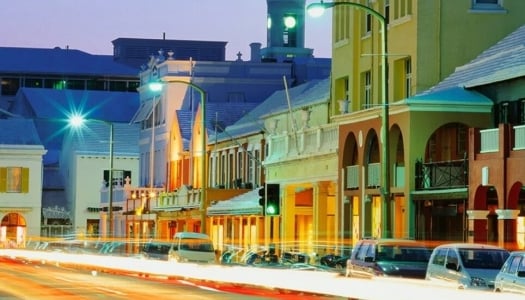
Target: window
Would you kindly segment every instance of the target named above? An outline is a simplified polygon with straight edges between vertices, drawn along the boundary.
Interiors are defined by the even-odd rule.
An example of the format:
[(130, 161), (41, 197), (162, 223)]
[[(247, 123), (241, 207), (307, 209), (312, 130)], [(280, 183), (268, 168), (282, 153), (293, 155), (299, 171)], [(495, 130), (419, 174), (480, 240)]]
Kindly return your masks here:
[(0, 169), (0, 192), (13, 193), (27, 193), (29, 186), (29, 169), (20, 167), (5, 167)]
[(372, 92), (371, 73), (372, 72), (368, 71), (364, 73), (363, 78), (364, 97), (364, 101), (363, 106), (366, 109), (370, 107), (371, 105)]
[(25, 87), (36, 88), (41, 88), (43, 85), (43, 81), (42, 79), (34, 78), (26, 78), (24, 84)]
[(502, 0), (472, 0), (472, 10), (501, 10), (503, 9), (502, 4)]
[(20, 86), (20, 83), (19, 78), (1, 78), (1, 94), (5, 96), (15, 96)]
[(389, 24), (390, 20), (390, 2), (389, 0), (385, 0), (384, 15), (386, 24)]
[(405, 97), (407, 98), (411, 96), (412, 76), (411, 59), (409, 58), (408, 57), (405, 61)]
[[(131, 183), (131, 171), (125, 170), (113, 170), (112, 174), (113, 180), (113, 186), (123, 186), (126, 182), (126, 178), (129, 178), (129, 182)], [(103, 177), (104, 182), (106, 187), (108, 186), (109, 176), (109, 170), (104, 170)]]

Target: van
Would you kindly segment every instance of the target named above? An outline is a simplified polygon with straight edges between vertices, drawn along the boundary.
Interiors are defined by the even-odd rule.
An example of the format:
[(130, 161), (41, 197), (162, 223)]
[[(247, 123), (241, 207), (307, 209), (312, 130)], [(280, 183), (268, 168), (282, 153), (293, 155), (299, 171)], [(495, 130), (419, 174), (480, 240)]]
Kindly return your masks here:
[(176, 232), (169, 255), (169, 260), (180, 262), (216, 263), (216, 256), (212, 241), (208, 235), (202, 233), (188, 232)]
[(490, 245), (471, 243), (450, 243), (437, 246), (432, 253), (427, 268), (425, 279), (429, 280), (441, 285), (451, 286), (460, 289), (470, 289), (493, 290), (496, 276), (504, 263), (510, 254), (506, 249)]

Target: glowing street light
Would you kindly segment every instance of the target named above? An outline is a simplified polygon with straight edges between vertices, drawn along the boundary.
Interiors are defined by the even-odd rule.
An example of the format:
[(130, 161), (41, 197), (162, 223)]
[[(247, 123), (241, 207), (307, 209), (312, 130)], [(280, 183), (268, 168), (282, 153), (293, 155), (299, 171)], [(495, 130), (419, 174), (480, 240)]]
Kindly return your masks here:
[[(387, 20), (383, 15), (371, 8), (362, 4), (350, 2), (323, 2), (322, 0), (318, 3), (313, 3), (307, 6), (307, 10), (312, 17), (318, 17), (322, 15), (325, 9), (343, 5), (349, 6), (366, 11), (374, 17), (380, 22), (382, 31), (381, 34), (382, 39), (381, 44), (381, 54), (382, 58), (381, 73), (382, 81), (381, 92), (383, 100), (382, 111), (382, 116), (381, 139), (383, 144), (382, 151), (382, 186), (380, 190), (384, 201), (385, 209), (390, 198), (390, 181), (389, 158), (389, 117), (388, 82), (387, 65), (388, 61), (387, 56)], [(386, 213), (383, 213), (383, 229), (386, 230), (387, 226), (385, 226), (387, 218)]]
[(69, 123), (72, 127), (79, 128), (83, 127), (85, 122), (90, 121), (94, 121), (101, 122), (106, 124), (110, 126), (109, 145), (109, 168), (108, 191), (109, 195), (108, 196), (109, 200), (108, 207), (107, 234), (106, 232), (107, 237), (111, 237), (113, 233), (113, 164), (114, 158), (113, 160), (114, 127), (112, 122), (110, 122), (98, 119), (87, 119), (79, 114), (75, 114), (69, 117)]
[(206, 129), (206, 91), (199, 86), (191, 82), (180, 80), (164, 80), (166, 81), (155, 82), (149, 83), (149, 89), (152, 91), (161, 91), (163, 86), (170, 83), (179, 83), (187, 85), (195, 89), (199, 92), (200, 96), (201, 116), (201, 121), (202, 131), (201, 135), (202, 141), (202, 153), (201, 176), (201, 182), (202, 188), (200, 195), (200, 210), (201, 232), (206, 234), (206, 207), (205, 203), (207, 182), (206, 176), (207, 168)]

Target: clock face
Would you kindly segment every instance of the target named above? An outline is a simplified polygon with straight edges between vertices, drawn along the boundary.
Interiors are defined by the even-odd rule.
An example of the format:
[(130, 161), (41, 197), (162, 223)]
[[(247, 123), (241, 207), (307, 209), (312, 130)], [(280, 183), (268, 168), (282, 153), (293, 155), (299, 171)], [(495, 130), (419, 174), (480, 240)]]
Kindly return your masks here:
[(291, 16), (286, 16), (284, 19), (284, 23), (287, 28), (294, 28), (296, 25), (296, 21), (295, 17)]
[(267, 20), (267, 28), (270, 29), (272, 25), (272, 22), (271, 17), (268, 17)]

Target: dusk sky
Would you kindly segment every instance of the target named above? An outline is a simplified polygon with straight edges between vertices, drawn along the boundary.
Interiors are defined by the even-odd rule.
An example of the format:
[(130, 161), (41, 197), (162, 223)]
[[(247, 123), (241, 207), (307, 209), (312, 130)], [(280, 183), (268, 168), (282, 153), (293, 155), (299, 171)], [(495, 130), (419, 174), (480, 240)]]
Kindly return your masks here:
[[(111, 55), (113, 51), (112, 41), (118, 37), (135, 38), (148, 38), (161, 39), (165, 33), (166, 39), (218, 41), (228, 42), (226, 46), (226, 60), (236, 60), (236, 52), (242, 52), (244, 61), (250, 58), (249, 43), (258, 42), (266, 48), (266, 21), (267, 9), (266, 0), (89, 0), (18, 0), (4, 3), (0, 12), (0, 47), (65, 48), (77, 49), (93, 54), (104, 54)], [(325, 15), (319, 18), (306, 17), (306, 32), (305, 47), (314, 49), (314, 57), (331, 57), (331, 14), (329, 10)], [(306, 0), (307, 5), (318, 0)]]

